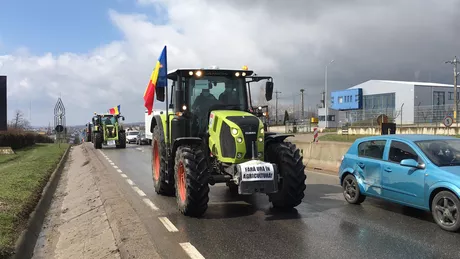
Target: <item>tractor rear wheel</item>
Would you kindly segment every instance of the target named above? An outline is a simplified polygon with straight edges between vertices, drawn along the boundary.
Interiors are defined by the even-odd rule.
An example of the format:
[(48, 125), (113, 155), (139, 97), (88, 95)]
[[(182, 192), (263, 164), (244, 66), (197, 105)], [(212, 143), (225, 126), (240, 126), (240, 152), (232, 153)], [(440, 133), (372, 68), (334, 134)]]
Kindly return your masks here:
[(115, 147), (120, 148), (126, 148), (126, 133), (124, 132), (120, 132), (118, 135), (118, 142), (119, 144)]
[(168, 170), (166, 162), (167, 157), (166, 156), (166, 148), (163, 131), (157, 126), (154, 128), (153, 137), (152, 146), (152, 177), (155, 191), (159, 194), (172, 196), (174, 193), (174, 188), (173, 184), (166, 182), (166, 170)]
[(102, 147), (103, 137), (101, 132), (96, 132), (94, 135), (95, 138), (93, 143), (94, 143), (95, 150), (96, 149), (101, 149)]
[(204, 214), (208, 207), (209, 195), (209, 184), (208, 186), (209, 174), (208, 165), (205, 154), (201, 148), (196, 146), (190, 146), (186, 145), (178, 148), (176, 152), (175, 163), (175, 176), (176, 198), (180, 212), (183, 214), (188, 216), (199, 217)]
[(269, 194), (269, 199), (275, 208), (288, 209), (298, 206), (304, 197), (304, 192), (306, 188), (305, 180), (306, 176), (304, 171), (305, 167), (302, 156), (300, 154), (300, 150), (296, 148), (295, 144), (288, 142), (276, 142), (268, 145), (266, 150), (266, 161), (277, 164), (279, 174), (282, 178), (278, 186), (278, 192), (273, 194)]

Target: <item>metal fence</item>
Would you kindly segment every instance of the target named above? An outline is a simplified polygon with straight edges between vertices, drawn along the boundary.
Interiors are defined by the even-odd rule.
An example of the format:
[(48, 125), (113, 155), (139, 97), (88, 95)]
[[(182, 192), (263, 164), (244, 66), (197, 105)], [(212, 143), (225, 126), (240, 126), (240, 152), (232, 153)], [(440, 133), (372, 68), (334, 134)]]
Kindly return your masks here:
[(453, 116), (454, 105), (452, 104), (450, 105), (444, 105), (422, 106), (415, 106), (414, 113), (414, 123), (417, 124), (441, 124), (446, 116)]
[(417, 105), (413, 107), (399, 107), (396, 109), (391, 108), (375, 109), (368, 109), (344, 111), (337, 111), (339, 116), (336, 116), (336, 127), (347, 126), (378, 126), (378, 119), (386, 116), (388, 122), (392, 122), (398, 125), (432, 126), (438, 126), (442, 124), (445, 117), (448, 116), (453, 116), (453, 104), (447, 105), (431, 105), (425, 106)]
[(398, 110), (390, 108), (386, 108), (382, 109), (365, 109), (361, 110), (341, 111), (340, 110), (338, 118), (336, 121), (339, 127), (347, 125), (350, 126), (378, 126), (378, 118), (386, 116), (388, 122), (394, 122), (400, 124), (397, 119), (402, 117), (402, 111), (404, 110), (398, 109)]

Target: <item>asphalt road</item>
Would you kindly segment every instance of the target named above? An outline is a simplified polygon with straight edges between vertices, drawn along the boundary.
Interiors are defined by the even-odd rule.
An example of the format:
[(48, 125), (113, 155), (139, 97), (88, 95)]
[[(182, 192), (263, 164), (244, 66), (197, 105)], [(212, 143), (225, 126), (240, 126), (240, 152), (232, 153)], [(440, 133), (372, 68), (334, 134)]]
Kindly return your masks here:
[[(227, 188), (223, 183), (211, 187), (209, 207), (204, 216), (199, 219), (183, 216), (178, 212), (174, 197), (166, 197), (158, 195), (154, 192), (151, 176), (151, 146), (128, 145), (126, 149), (103, 148), (101, 152), (108, 157), (105, 162), (108, 167), (112, 167), (114, 179), (125, 179), (127, 195), (139, 194), (139, 200), (146, 198), (150, 199), (158, 210), (153, 210), (151, 206), (137, 206), (138, 213), (145, 214), (144, 226), (152, 226), (149, 231), (157, 244), (160, 255), (165, 258), (186, 258), (186, 253), (171, 250), (171, 242), (190, 243), (198, 251), (188, 253), (191, 257), (200, 254), (206, 258), (406, 258), (460, 258), (460, 233), (451, 233), (441, 230), (433, 221), (429, 213), (375, 199), (369, 198), (361, 205), (349, 205), (344, 201), (337, 177), (313, 172), (307, 172), (307, 190), (303, 203), (290, 212), (281, 213), (270, 209), (267, 195), (256, 195), (249, 197), (231, 197)], [(154, 217), (162, 217), (164, 227), (152, 221)], [(133, 186), (137, 186), (141, 191), (136, 190)], [(146, 197), (140, 197), (145, 193)]]

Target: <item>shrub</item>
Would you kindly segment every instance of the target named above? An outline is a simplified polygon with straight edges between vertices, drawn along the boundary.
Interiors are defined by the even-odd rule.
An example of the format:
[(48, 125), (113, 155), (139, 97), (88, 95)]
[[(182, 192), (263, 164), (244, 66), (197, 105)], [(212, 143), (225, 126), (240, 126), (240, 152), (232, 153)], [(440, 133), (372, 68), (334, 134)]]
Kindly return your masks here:
[(10, 147), (13, 149), (18, 149), (34, 145), (36, 143), (53, 143), (54, 141), (50, 137), (31, 132), (19, 131), (4, 131), (0, 133), (0, 147)]

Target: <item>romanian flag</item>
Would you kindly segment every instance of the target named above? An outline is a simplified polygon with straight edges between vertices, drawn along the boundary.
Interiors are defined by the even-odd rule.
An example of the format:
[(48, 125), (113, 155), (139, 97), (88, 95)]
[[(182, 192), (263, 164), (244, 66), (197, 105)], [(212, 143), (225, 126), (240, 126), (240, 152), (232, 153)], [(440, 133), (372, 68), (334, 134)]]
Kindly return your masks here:
[(117, 106), (112, 108), (110, 110), (109, 108), (109, 112), (110, 114), (114, 114), (115, 115), (120, 114), (120, 105)]
[(145, 90), (144, 95), (144, 105), (148, 111), (148, 115), (152, 114), (154, 100), (155, 92), (156, 87), (167, 87), (167, 49), (165, 45), (152, 73), (148, 84)]

